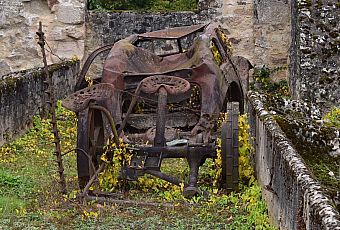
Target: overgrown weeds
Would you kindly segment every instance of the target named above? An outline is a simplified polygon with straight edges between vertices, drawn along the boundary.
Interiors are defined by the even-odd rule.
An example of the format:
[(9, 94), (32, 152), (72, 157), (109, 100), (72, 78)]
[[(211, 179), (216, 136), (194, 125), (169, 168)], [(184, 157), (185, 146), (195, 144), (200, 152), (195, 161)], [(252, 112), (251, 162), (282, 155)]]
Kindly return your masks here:
[[(52, 137), (48, 121), (34, 118), (34, 125), (24, 136), (1, 148), (0, 153), (1, 166), (0, 171), (0, 226), (6, 229), (115, 229), (119, 228), (178, 229), (196, 228), (201, 229), (272, 229), (269, 224), (266, 206), (261, 197), (261, 190), (253, 178), (251, 168), (248, 167), (251, 148), (249, 142), (249, 136), (243, 136), (240, 149), (241, 176), (247, 183), (241, 185), (240, 193), (224, 194), (213, 187), (214, 175), (213, 160), (207, 161), (201, 170), (200, 181), (201, 195), (185, 200), (182, 196), (181, 187), (171, 185), (161, 180), (142, 177), (131, 190), (129, 199), (157, 202), (170, 202), (174, 206), (168, 207), (124, 206), (112, 204), (99, 204), (95, 202), (80, 203), (75, 198), (78, 192), (77, 184), (75, 154), (70, 153), (64, 157), (69, 196), (62, 196), (58, 193), (57, 176), (53, 153)], [(62, 137), (63, 153), (75, 147), (76, 131), (76, 120), (75, 116), (59, 107), (58, 112), (60, 132)], [(180, 158), (177, 162), (164, 162), (164, 170), (175, 172), (181, 177), (187, 174), (186, 162)], [(248, 128), (245, 116), (240, 119), (240, 131), (245, 132)]]
[(286, 80), (281, 80), (277, 82), (273, 81), (271, 77), (274, 73), (285, 70), (288, 68), (284, 66), (271, 69), (267, 67), (263, 66), (265, 67), (255, 69), (252, 78), (253, 76), (253, 81), (250, 87), (253, 91), (254, 89), (263, 93), (269, 94), (273, 96), (280, 97), (290, 97), (290, 95), (288, 83)]

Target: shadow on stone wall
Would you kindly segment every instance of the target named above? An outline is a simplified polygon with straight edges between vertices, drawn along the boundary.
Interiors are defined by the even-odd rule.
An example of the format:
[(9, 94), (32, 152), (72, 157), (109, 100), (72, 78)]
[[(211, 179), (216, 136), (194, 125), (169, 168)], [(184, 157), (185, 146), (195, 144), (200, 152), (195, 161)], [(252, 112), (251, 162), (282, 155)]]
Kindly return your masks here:
[(259, 93), (248, 92), (249, 106), (249, 116), (252, 136), (255, 137), (254, 141), (255, 155), (254, 159), (257, 178), (263, 190), (263, 195), (268, 206), (268, 211), (273, 223), (281, 229), (340, 229), (340, 218), (339, 214), (333, 207), (331, 202), (318, 182), (314, 178), (311, 173), (307, 168), (302, 158), (292, 145), (290, 140), (286, 136), (272, 116), (266, 109)]
[[(41, 114), (46, 107), (44, 100), (44, 93), (46, 86), (42, 83), (45, 77), (42, 68), (37, 68), (9, 74), (1, 77), (0, 80), (0, 146), (9, 141), (15, 138), (26, 131), (26, 129), (32, 125), (32, 119), (34, 115)], [(79, 71), (79, 61), (69, 61), (49, 66), (49, 71), (52, 76), (56, 95), (59, 100), (73, 91), (76, 82), (76, 78)]]

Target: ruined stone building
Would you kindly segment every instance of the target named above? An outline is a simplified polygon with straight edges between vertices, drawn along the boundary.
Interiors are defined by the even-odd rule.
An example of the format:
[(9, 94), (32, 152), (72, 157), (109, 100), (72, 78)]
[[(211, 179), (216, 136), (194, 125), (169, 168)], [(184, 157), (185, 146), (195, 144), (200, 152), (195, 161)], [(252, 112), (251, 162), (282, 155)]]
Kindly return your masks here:
[(199, 0), (198, 12), (144, 13), (129, 12), (111, 13), (88, 11), (84, 0), (0, 0), (0, 76), (11, 72), (31, 68), (42, 65), (39, 49), (36, 43), (35, 33), (37, 29), (38, 22), (42, 21), (51, 53), (48, 54), (48, 63), (60, 62), (59, 58), (70, 58), (75, 55), (80, 59), (86, 58), (89, 52), (102, 45), (111, 43), (132, 33), (139, 33), (168, 27), (211, 22), (219, 23), (229, 34), (230, 39), (233, 44), (235, 54), (243, 56), (250, 60), (253, 66), (261, 67), (265, 65), (270, 68), (284, 67), (282, 71), (275, 72), (273, 79), (285, 79), (290, 82), (291, 90), (296, 98), (306, 99), (329, 106), (339, 103), (340, 99), (338, 70), (339, 58), (339, 3), (335, 0), (325, 0), (321, 1), (301, 0), (297, 1), (283, 0)]

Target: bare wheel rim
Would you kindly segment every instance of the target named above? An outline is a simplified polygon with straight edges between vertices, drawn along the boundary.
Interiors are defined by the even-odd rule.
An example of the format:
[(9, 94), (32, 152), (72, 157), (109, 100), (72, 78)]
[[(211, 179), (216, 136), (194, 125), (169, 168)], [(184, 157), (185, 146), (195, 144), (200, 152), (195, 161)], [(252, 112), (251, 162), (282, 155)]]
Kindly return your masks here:
[(239, 165), (238, 161), (239, 157), (238, 148), (238, 124), (239, 102), (227, 102), (227, 112), (228, 116), (226, 122), (222, 123), (221, 142), (222, 171), (220, 187), (228, 192), (234, 191), (238, 191), (238, 181), (239, 177), (238, 166)]
[(103, 151), (104, 140), (104, 136), (103, 123), (101, 112), (91, 109), (87, 109), (79, 113), (78, 118), (77, 146), (77, 162), (78, 180), (79, 186), (82, 190), (86, 185), (90, 178), (98, 167), (99, 159)]

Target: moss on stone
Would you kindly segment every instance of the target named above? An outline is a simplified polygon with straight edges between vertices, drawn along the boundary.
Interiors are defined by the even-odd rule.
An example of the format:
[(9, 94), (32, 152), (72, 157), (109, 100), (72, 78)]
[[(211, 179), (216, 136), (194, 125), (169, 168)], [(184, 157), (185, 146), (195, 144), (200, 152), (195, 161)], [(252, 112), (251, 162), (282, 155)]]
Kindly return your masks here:
[[(305, 142), (302, 137), (295, 134), (294, 130), (301, 129), (307, 129), (306, 126), (299, 126), (296, 122), (292, 122), (282, 116), (274, 116), (275, 119), (288, 138), (291, 140), (294, 147), (298, 152), (301, 156), (312, 173), (312, 175), (316, 180), (320, 182), (330, 196), (332, 198), (336, 197), (340, 187), (340, 178), (337, 178), (336, 175), (340, 177), (339, 173), (340, 167), (340, 157), (335, 157), (337, 158), (330, 157), (328, 153), (331, 151), (331, 147), (327, 145), (314, 144), (310, 142)], [(319, 131), (319, 137), (326, 139), (335, 139), (334, 129), (327, 127), (321, 127)], [(334, 172), (335, 176), (330, 175)], [(339, 207), (336, 208), (340, 211)], [(323, 140), (317, 140), (318, 142)]]
[(328, 76), (321, 76), (319, 79), (319, 84), (331, 84), (334, 80), (334, 79)]
[[(16, 90), (23, 82), (26, 78), (25, 76), (31, 76), (35, 81), (39, 79), (45, 79), (45, 73), (42, 67), (37, 69), (30, 70), (26, 70), (19, 72), (12, 76), (10, 75), (5, 77), (4, 79), (0, 80), (0, 95), (4, 94), (6, 92), (7, 94)], [(79, 62), (79, 59), (75, 57), (69, 60), (68, 61), (50, 65), (48, 68), (50, 74), (52, 74), (56, 71), (60, 70), (61, 69), (68, 69), (73, 66)]]
[(319, 9), (321, 9), (323, 5), (323, 1), (321, 0), (317, 0), (316, 4), (316, 8)]
[(335, 31), (333, 31), (328, 34), (333, 38), (337, 38), (339, 35), (339, 33)]
[(75, 57), (76, 58), (73, 58), (65, 62), (58, 63), (50, 65), (48, 68), (49, 74), (53, 74), (53, 72), (57, 71), (64, 68), (64, 69), (66, 68), (67, 69), (71, 67), (77, 63), (80, 60)]
[(39, 69), (40, 70), (36, 70), (31, 73), (31, 75), (32, 75), (34, 80), (43, 79), (45, 75), (44, 72), (45, 71), (43, 71)]
[(8, 77), (0, 81), (0, 88), (2, 88), (6, 91), (8, 92), (9, 90), (9, 92), (15, 90), (17, 87), (18, 83), (19, 83), (23, 80), (19, 77)]

